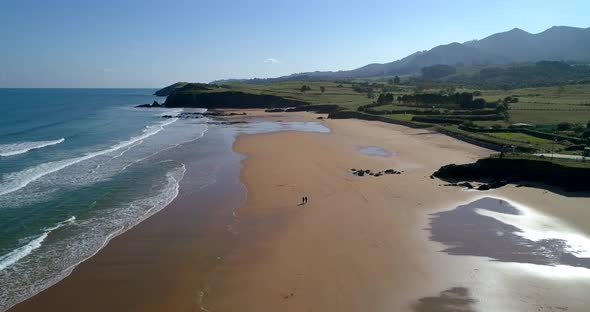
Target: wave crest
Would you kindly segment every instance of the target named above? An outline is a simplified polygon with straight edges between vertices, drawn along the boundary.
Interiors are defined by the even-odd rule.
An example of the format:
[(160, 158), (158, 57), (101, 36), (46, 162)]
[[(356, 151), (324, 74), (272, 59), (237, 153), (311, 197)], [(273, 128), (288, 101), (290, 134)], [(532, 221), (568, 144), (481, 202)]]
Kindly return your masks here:
[(16, 155), (23, 154), (31, 150), (37, 149), (62, 143), (65, 141), (65, 137), (57, 140), (44, 141), (22, 142), (10, 144), (0, 144), (0, 156), (3, 157), (12, 156)]
[(33, 167), (28, 168), (18, 172), (8, 174), (4, 176), (4, 180), (0, 184), (0, 196), (16, 191), (26, 186), (32, 182), (46, 175), (63, 169), (70, 166), (95, 157), (113, 152), (134, 144), (160, 132), (166, 126), (174, 122), (179, 119), (175, 118), (169, 121), (146, 127), (143, 132), (143, 134), (132, 138), (126, 141), (121, 142), (101, 151), (93, 152), (80, 157), (44, 163)]
[(73, 223), (77, 219), (73, 216), (68, 219), (64, 221), (60, 222), (56, 225), (50, 228), (44, 229), (44, 232), (40, 235), (31, 240), (26, 244), (0, 257), (0, 271), (12, 265), (21, 259), (25, 257), (35, 250), (39, 248), (50, 233), (55, 230), (66, 225)]

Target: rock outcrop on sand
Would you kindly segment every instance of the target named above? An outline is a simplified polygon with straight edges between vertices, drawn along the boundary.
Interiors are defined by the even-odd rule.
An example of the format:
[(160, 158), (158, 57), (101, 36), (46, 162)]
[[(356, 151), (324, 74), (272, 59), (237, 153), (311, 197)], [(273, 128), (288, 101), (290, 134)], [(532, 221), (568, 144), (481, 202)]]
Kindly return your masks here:
[(396, 174), (400, 174), (403, 172), (401, 171), (397, 171), (393, 169), (387, 169), (383, 171), (372, 172), (371, 170), (367, 169), (353, 169), (355, 168), (351, 169), (352, 174), (356, 176), (372, 176), (377, 177), (385, 175)]
[(451, 164), (442, 167), (433, 174), (433, 176), (449, 182), (466, 181), (477, 181), (487, 183), (477, 189), (484, 190), (500, 187), (510, 183), (515, 183), (521, 181), (533, 182), (547, 186), (553, 186), (560, 187), (568, 191), (590, 191), (590, 167), (584, 166), (576, 167), (563, 165), (549, 161), (532, 159), (488, 158), (483, 158), (474, 163), (461, 165)]

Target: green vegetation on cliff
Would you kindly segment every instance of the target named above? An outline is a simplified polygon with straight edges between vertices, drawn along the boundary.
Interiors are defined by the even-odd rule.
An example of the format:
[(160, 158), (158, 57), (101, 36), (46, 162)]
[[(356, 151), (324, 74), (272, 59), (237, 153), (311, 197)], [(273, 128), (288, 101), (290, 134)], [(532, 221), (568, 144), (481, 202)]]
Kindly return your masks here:
[[(509, 147), (519, 151), (547, 153), (552, 151), (570, 154), (582, 154), (583, 149), (572, 149), (576, 146), (589, 145), (584, 135), (590, 133), (587, 123), (590, 119), (590, 84), (568, 84), (546, 87), (512, 89), (478, 90), (455, 84), (406, 80), (396, 82), (393, 78), (344, 81), (288, 81), (253, 84), (235, 81), (218, 84), (178, 83), (165, 88), (162, 92), (171, 92), (164, 105), (170, 107), (239, 108), (279, 108), (294, 107), (298, 110), (329, 112), (333, 118), (358, 118), (405, 124), (420, 127), (429, 126), (460, 139), (498, 150)], [(524, 123), (525, 128), (513, 126)]]
[[(287, 81), (278, 83), (258, 85), (236, 82), (225, 83), (220, 85), (208, 84), (178, 83), (158, 91), (170, 92), (164, 106), (172, 107), (231, 108), (262, 108), (285, 107), (295, 107), (305, 105), (337, 105), (342, 108), (356, 109), (359, 105), (364, 105), (370, 102), (367, 95), (354, 90), (352, 83)], [(303, 84), (307, 87), (302, 91)]]
[(174, 91), (187, 85), (189, 83), (185, 82), (178, 82), (163, 88), (155, 92), (154, 95), (159, 96), (167, 96), (173, 92)]
[(461, 165), (457, 165), (453, 164), (444, 166), (434, 173), (434, 176), (449, 181), (482, 181), (491, 179), (496, 180), (536, 182), (561, 187), (567, 190), (574, 191), (590, 191), (590, 163), (586, 162), (567, 160), (550, 161), (546, 159), (533, 159), (519, 156), (519, 154), (515, 154), (511, 156), (500, 158), (498, 157), (481, 159), (474, 163)]

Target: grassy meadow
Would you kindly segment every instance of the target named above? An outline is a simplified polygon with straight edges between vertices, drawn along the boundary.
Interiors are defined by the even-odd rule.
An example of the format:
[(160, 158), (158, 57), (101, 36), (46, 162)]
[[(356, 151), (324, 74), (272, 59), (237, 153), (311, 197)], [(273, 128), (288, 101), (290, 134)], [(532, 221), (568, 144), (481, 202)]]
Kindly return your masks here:
[[(580, 150), (574, 151), (565, 149), (574, 145), (567, 137), (581, 137), (581, 133), (590, 119), (590, 84), (573, 84), (557, 86), (500, 90), (476, 90), (448, 84), (414, 84), (410, 82), (394, 85), (391, 79), (381, 78), (347, 81), (286, 81), (266, 83), (227, 82), (218, 84), (218, 87), (196, 92), (218, 92), (235, 91), (256, 94), (267, 94), (305, 102), (314, 105), (330, 104), (337, 105), (344, 111), (362, 111), (366, 114), (374, 114), (397, 121), (411, 122), (422, 125), (431, 123), (435, 127), (444, 129), (479, 140), (501, 145), (519, 147), (523, 150), (546, 152), (553, 150), (565, 153), (581, 154)], [(466, 109), (447, 105), (406, 103), (399, 103), (398, 96), (420, 94), (452, 94), (456, 92), (469, 92), (491, 104), (509, 97), (517, 100), (509, 105), (508, 114), (500, 115), (492, 109), (474, 116)], [(554, 139), (518, 132), (509, 126), (519, 123), (531, 124), (533, 130), (566, 137)], [(380, 105), (373, 104), (380, 94), (392, 94), (395, 99), (392, 104)], [(557, 125), (564, 122), (569, 123), (579, 131), (556, 132)], [(458, 125), (456, 121), (479, 129), (476, 133)], [(426, 115), (439, 120), (424, 121), (422, 117)], [(487, 117), (504, 116), (494, 120), (478, 117)], [(444, 122), (453, 119), (454, 124)], [(309, 87), (302, 92), (303, 85)], [(365, 111), (363, 107), (371, 107)], [(484, 130), (490, 128), (489, 133)]]

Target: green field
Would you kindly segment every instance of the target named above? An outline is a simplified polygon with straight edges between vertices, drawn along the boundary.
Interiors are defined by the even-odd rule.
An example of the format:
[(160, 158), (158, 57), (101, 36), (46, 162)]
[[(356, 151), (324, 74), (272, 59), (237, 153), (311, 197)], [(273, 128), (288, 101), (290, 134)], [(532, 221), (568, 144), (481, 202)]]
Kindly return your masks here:
[[(228, 83), (223, 85), (237, 91), (241, 91), (259, 94), (269, 94), (281, 96), (287, 98), (304, 101), (313, 104), (335, 104), (347, 109), (356, 110), (357, 106), (369, 104), (372, 100), (368, 98), (366, 94), (353, 91), (351, 83), (338, 83), (326, 81), (286, 81), (269, 84)], [(304, 92), (299, 91), (302, 85), (310, 86), (311, 90)], [(325, 91), (322, 93), (320, 87), (324, 87)]]
[[(585, 124), (590, 120), (590, 84), (576, 84), (574, 85), (569, 85), (538, 88), (533, 88), (506, 90), (481, 90), (482, 98), (491, 101), (504, 98), (508, 96), (517, 97), (520, 102), (511, 104), (510, 118), (509, 123), (531, 123), (537, 125), (555, 125), (561, 122), (567, 122)], [(489, 124), (482, 123), (483, 127)]]
[[(495, 101), (510, 96), (518, 98), (519, 102), (510, 105), (509, 121), (476, 121), (477, 125), (488, 127), (494, 125), (500, 125), (507, 126), (513, 123), (526, 123), (543, 126), (548, 125), (555, 125), (561, 122), (567, 122), (584, 124), (590, 121), (590, 84), (571, 85), (537, 88), (531, 88), (508, 90), (477, 90), (457, 88), (457, 92), (470, 92), (477, 91), (481, 92), (481, 97), (487, 101)], [(352, 83), (341, 83), (326, 81), (285, 81), (267, 84), (253, 84), (237, 82), (226, 83), (222, 85), (233, 90), (261, 94), (270, 94), (277, 95), (292, 99), (305, 101), (311, 104), (336, 104), (347, 110), (356, 110), (359, 106), (370, 104), (374, 99), (367, 98), (367, 94), (357, 92), (352, 89)], [(427, 109), (431, 108), (418, 107), (407, 105), (400, 105), (396, 102), (392, 105), (386, 105), (372, 108), (376, 110), (398, 111), (402, 113), (406, 110)], [(409, 85), (395, 87), (393, 94), (397, 96), (416, 92), (416, 87)], [(429, 92), (436, 93), (444, 90), (436, 87), (422, 88), (422, 92)], [(300, 87), (305, 84), (311, 87), (311, 91), (301, 92)], [(381, 79), (379, 85), (389, 87), (386, 81)], [(376, 87), (375, 94), (379, 94), (380, 90)], [(319, 90), (323, 85), (325, 92)]]
[(543, 144), (553, 144), (553, 141), (537, 137), (522, 133), (501, 132), (499, 133), (486, 133), (487, 135), (498, 138), (506, 140), (518, 142), (528, 144), (534, 144), (538, 145)]
[[(566, 122), (577, 125), (578, 130), (586, 127), (586, 123), (590, 120), (590, 84), (575, 84), (559, 86), (505, 90), (473, 90), (447, 84), (394, 85), (386, 78), (372, 79), (367, 79), (342, 82), (322, 81), (287, 81), (268, 83), (227, 82), (203, 91), (198, 90), (193, 92), (220, 92), (235, 91), (263, 95), (271, 95), (306, 102), (312, 105), (330, 104), (339, 106), (341, 110), (357, 111), (361, 105), (365, 114), (375, 114), (387, 118), (425, 125), (429, 123), (411, 121), (415, 117), (433, 117), (427, 120), (433, 126), (476, 139), (500, 145), (516, 146), (525, 150), (534, 150), (547, 152), (551, 150), (562, 151), (573, 143), (562, 140), (556, 143), (551, 140), (513, 131), (499, 132), (466, 131), (459, 128), (457, 124), (451, 124), (451, 120), (462, 120), (470, 127), (484, 127), (506, 128), (516, 123), (532, 124), (535, 130), (552, 133), (559, 123)], [(491, 103), (510, 97), (518, 99), (518, 103), (510, 103), (507, 117), (499, 114), (491, 108), (476, 115), (457, 106), (431, 104), (427, 105), (412, 103), (399, 103), (398, 96), (428, 93), (433, 94), (450, 94), (456, 92), (477, 92), (476, 98), (482, 98)], [(394, 97), (394, 103), (380, 106), (372, 105), (379, 95), (391, 92)], [(582, 132), (575, 132), (571, 130), (555, 133), (563, 136), (580, 137)], [(490, 114), (495, 120), (482, 120), (481, 115)], [(302, 85), (310, 86), (308, 91), (301, 92)], [(367, 87), (372, 91), (359, 90), (359, 85)]]

